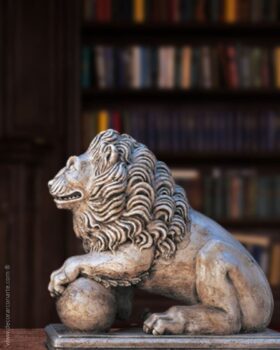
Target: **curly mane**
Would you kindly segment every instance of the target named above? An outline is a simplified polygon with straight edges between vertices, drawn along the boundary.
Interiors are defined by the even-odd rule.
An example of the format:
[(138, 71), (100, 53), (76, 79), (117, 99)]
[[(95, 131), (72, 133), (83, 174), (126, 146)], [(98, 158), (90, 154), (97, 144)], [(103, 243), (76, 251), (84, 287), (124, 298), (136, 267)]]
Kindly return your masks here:
[[(153, 153), (145, 146), (126, 134), (120, 134), (113, 130), (108, 130), (97, 135), (90, 144), (86, 153), (94, 163), (95, 171), (91, 179), (91, 188), (90, 197), (83, 210), (74, 211), (74, 228), (78, 237), (82, 238), (85, 251), (96, 251), (115, 250), (122, 244), (130, 240), (142, 249), (154, 246), (156, 258), (161, 257), (168, 258), (175, 254), (177, 245), (189, 231), (189, 205), (184, 190), (179, 186), (175, 184), (170, 171), (166, 164), (157, 160)], [(114, 147), (116, 161), (113, 166), (109, 166), (105, 154), (107, 147)]]

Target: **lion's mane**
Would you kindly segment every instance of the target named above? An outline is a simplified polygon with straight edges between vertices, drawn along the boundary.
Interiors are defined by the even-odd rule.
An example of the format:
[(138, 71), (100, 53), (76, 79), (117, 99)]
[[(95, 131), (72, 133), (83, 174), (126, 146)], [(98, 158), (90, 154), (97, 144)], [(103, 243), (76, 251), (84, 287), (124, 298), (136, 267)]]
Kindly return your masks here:
[[(154, 245), (156, 258), (160, 257), (167, 258), (175, 254), (177, 245), (189, 231), (189, 205), (184, 190), (179, 186), (175, 184), (170, 171), (166, 164), (157, 160), (152, 152), (144, 145), (138, 142), (128, 135), (119, 133), (111, 129), (97, 135), (90, 144), (86, 153), (94, 163), (95, 173), (92, 179), (90, 197), (83, 210), (74, 211), (74, 229), (78, 237), (82, 238), (85, 251), (96, 251), (115, 250), (122, 244), (130, 240), (142, 249), (148, 248)], [(107, 160), (104, 155), (106, 149), (113, 145), (117, 152), (117, 160), (114, 165), (108, 168)]]

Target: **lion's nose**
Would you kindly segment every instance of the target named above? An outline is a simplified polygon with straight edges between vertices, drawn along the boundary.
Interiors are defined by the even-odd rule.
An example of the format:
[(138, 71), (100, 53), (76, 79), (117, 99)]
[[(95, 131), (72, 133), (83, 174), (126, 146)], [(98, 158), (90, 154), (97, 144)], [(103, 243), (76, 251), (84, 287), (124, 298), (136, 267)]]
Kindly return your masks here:
[(51, 181), (48, 181), (48, 188), (51, 189), (53, 182), (53, 180), (49, 180)]

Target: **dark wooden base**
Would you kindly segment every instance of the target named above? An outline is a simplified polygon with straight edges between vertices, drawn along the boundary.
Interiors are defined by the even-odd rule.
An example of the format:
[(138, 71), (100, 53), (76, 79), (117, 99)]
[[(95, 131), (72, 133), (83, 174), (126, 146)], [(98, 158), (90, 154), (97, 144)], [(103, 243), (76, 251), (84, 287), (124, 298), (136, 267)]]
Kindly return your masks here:
[(173, 335), (155, 336), (146, 334), (140, 329), (133, 328), (124, 330), (122, 329), (112, 329), (109, 333), (97, 334), (86, 332), (75, 332), (68, 330), (63, 324), (54, 324), (48, 325), (45, 329), (47, 336), (47, 346), (49, 350), (69, 349), (175, 349), (199, 350), (206, 349), (212, 350), (219, 349), (243, 350), (260, 349), (267, 350), (276, 349), (280, 349), (280, 333), (268, 329), (260, 333), (242, 334), (226, 336), (207, 336)]

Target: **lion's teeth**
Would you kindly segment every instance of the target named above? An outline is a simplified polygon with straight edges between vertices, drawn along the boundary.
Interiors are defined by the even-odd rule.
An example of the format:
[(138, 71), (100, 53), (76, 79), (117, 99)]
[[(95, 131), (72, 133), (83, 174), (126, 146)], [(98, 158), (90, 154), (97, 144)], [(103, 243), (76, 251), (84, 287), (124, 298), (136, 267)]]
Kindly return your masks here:
[(79, 199), (81, 196), (78, 194), (72, 194), (74, 195), (60, 196), (62, 197), (57, 196), (53, 197), (57, 200), (64, 201)]

